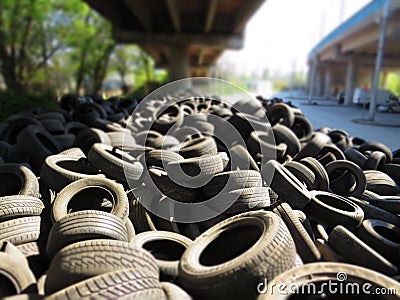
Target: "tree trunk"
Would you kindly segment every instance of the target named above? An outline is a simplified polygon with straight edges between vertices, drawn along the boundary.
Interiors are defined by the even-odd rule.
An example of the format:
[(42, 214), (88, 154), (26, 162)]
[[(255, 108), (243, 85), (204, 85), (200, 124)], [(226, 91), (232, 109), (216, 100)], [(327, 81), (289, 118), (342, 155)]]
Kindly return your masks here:
[(115, 46), (115, 43), (111, 43), (105, 50), (103, 54), (96, 63), (93, 74), (92, 79), (93, 77), (93, 92), (96, 94), (101, 90), (103, 82), (107, 72), (107, 69), (111, 54)]

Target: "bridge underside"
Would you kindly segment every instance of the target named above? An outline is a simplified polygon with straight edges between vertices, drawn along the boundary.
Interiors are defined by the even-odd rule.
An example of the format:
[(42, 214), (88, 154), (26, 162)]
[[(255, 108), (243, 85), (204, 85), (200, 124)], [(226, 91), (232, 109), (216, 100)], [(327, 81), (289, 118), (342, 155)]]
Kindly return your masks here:
[[(345, 104), (351, 104), (353, 92), (356, 87), (362, 87), (368, 89), (372, 87), (373, 77), (380, 33), (382, 11), (385, 0), (378, 0), (370, 3), (337, 28), (321, 41), (317, 45), (310, 53), (308, 59), (309, 67), (308, 86), (311, 94), (321, 96), (329, 97), (334, 96), (337, 91), (345, 91)], [(384, 57), (382, 67), (382, 75), (381, 86), (384, 85), (385, 79), (388, 72), (400, 70), (400, 1), (392, 1), (385, 40)]]
[(112, 0), (85, 0), (90, 6), (112, 23), (113, 27), (113, 36), (118, 43), (134, 43), (140, 46), (153, 57), (156, 63), (156, 67), (168, 69), (171, 80), (194, 76), (207, 76), (210, 70), (225, 49), (240, 49), (243, 45), (243, 34), (246, 23), (265, 0), (177, 0)]

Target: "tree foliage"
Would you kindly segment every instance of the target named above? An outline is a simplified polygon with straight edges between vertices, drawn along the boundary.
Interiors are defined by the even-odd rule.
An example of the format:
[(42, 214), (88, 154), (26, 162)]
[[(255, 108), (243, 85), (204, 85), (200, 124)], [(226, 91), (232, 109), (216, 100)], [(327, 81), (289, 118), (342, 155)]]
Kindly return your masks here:
[(73, 91), (98, 92), (102, 86), (104, 80), (109, 72), (117, 72), (124, 83), (128, 74), (134, 73), (136, 78), (144, 77), (149, 80), (154, 67), (151, 59), (136, 46), (117, 46), (111, 35), (111, 25), (81, 0), (0, 0), (0, 69), (6, 87), (10, 90), (17, 90), (56, 89)]

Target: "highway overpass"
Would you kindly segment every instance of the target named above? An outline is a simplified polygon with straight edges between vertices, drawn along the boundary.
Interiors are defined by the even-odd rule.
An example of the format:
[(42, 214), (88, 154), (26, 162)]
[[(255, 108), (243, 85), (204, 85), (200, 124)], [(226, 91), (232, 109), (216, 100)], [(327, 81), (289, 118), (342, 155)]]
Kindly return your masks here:
[[(360, 87), (370, 89), (372, 84), (381, 26), (382, 14), (385, 4), (385, 0), (373, 0), (340, 25), (319, 42), (310, 52), (308, 58), (309, 71), (308, 78), (308, 87), (311, 95), (330, 97), (335, 96), (336, 91), (345, 91), (345, 104), (350, 104), (352, 100), (352, 95), (355, 88)], [(382, 75), (381, 85), (382, 85), (388, 72), (393, 71), (400, 70), (400, 0), (392, 0), (391, 2), (383, 56)]]
[(120, 43), (132, 43), (137, 44), (154, 58), (157, 67), (169, 69), (170, 81), (191, 76), (207, 76), (211, 66), (213, 66), (225, 49), (242, 49), (244, 39), (243, 34), (246, 23), (265, 0), (131, 0), (85, 0), (90, 6), (112, 23), (114, 39)]

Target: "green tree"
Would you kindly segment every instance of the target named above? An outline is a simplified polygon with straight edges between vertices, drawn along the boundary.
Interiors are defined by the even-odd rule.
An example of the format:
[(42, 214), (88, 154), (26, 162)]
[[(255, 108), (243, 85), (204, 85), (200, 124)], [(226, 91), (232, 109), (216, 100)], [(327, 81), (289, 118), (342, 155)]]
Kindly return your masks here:
[(27, 88), (37, 72), (41, 69), (46, 67), (51, 59), (63, 46), (60, 37), (56, 37), (57, 31), (54, 22), (50, 22), (48, 18), (52, 8), (53, 0), (0, 0), (0, 65), (3, 78), (8, 89), (13, 90), (23, 90)]

